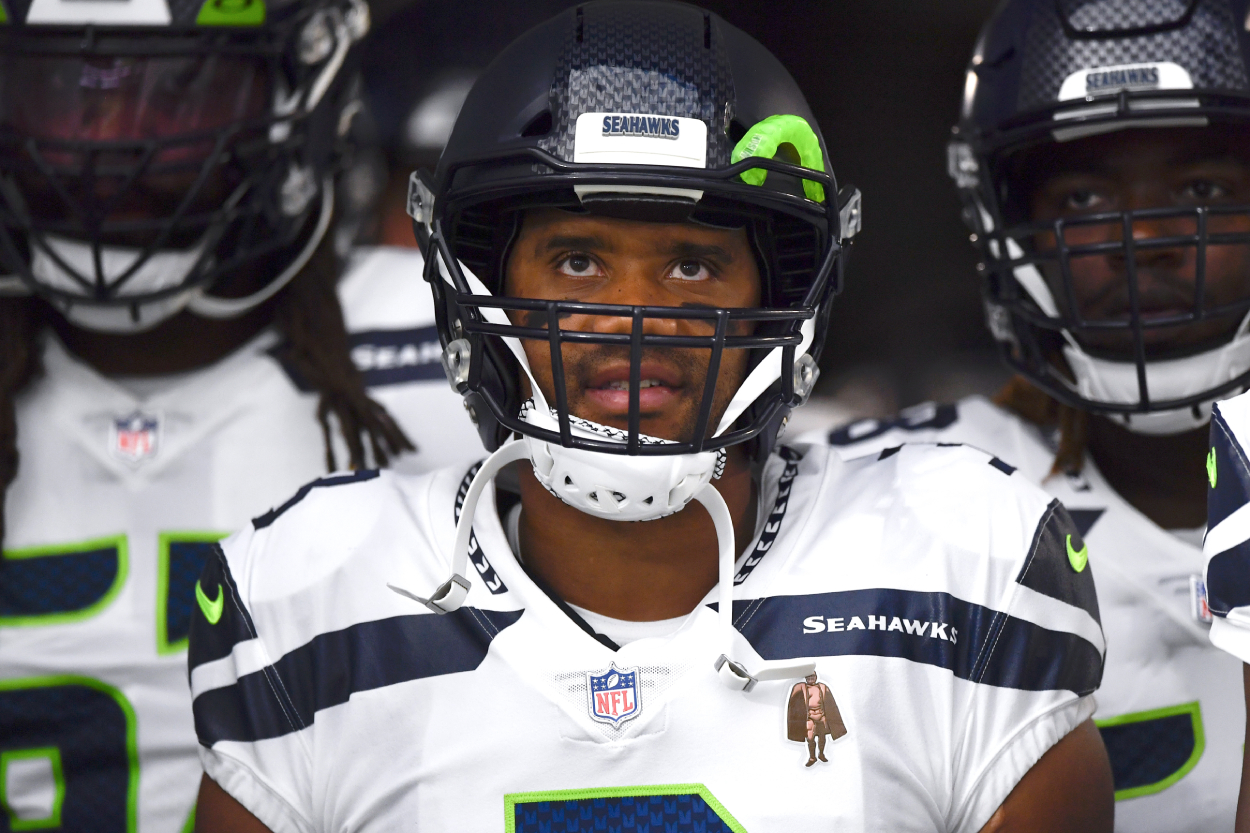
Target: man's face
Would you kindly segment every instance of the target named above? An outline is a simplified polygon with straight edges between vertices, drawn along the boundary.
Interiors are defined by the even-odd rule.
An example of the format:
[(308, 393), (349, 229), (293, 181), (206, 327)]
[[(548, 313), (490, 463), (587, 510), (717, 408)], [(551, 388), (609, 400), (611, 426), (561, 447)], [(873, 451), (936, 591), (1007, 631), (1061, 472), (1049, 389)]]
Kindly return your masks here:
[[(1250, 204), (1250, 147), (1245, 133), (1214, 127), (1120, 131), (1038, 149), (1026, 156), (1024, 177), (1036, 170), (1042, 174), (1028, 195), (1028, 210), (1035, 221), (1130, 210)], [(1206, 311), (1250, 297), (1250, 246), (1243, 244), (1208, 245), (1205, 257), (1204, 299), (1199, 303), (1196, 294), (1199, 254), (1197, 245), (1134, 249), (1142, 325), (1147, 326), (1166, 318)], [(1070, 261), (1076, 310), (1087, 322), (1130, 320), (1129, 259), (1118, 245), (1109, 252), (1073, 256)], [(1144, 338), (1148, 358), (1185, 354), (1230, 337), (1241, 318), (1227, 316), (1192, 324), (1145, 329)], [(1191, 213), (1186, 216), (1134, 219), (1131, 232), (1134, 241), (1198, 233), (1197, 218)], [(1066, 227), (1065, 240), (1069, 247), (1125, 240), (1123, 224), (1118, 220)], [(1131, 330), (1085, 332), (1079, 337), (1085, 347), (1119, 358), (1134, 354)], [(1250, 216), (1210, 214), (1207, 224), (1208, 234), (1250, 233)], [(1041, 268), (1061, 309), (1070, 306), (1057, 266), (1047, 264)], [(1054, 249), (1053, 233), (1038, 234), (1036, 244), (1041, 251)]]
[[(624, 305), (708, 308), (736, 308), (757, 306), (761, 295), (758, 269), (745, 231), (712, 228), (698, 225), (637, 222), (548, 210), (527, 212), (506, 266), (505, 294), (514, 297)], [(675, 441), (692, 441), (712, 350), (650, 347), (643, 350), (640, 397), (640, 430), (645, 434)], [(570, 412), (576, 416), (621, 429), (628, 429), (630, 364), (628, 346), (565, 343), (561, 352)], [(708, 430), (712, 431), (746, 374), (747, 350), (726, 350), (722, 354)], [(559, 328), (568, 331), (629, 334), (633, 325), (628, 317), (574, 314), (561, 317)], [(522, 342), (535, 377), (548, 403), (556, 403), (549, 346), (546, 341), (528, 340)], [(647, 318), (644, 325), (645, 334), (711, 336), (715, 330), (711, 320)], [(511, 313), (514, 323), (546, 328), (542, 312)], [(730, 335), (749, 335), (748, 324), (731, 325)]]

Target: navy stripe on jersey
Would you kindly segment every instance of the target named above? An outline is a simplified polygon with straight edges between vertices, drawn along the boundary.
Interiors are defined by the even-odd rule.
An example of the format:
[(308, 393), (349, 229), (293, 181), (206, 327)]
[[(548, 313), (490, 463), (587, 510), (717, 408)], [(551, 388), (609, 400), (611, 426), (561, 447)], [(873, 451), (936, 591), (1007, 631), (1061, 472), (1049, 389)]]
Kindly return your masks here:
[(254, 528), (258, 530), (268, 527), (284, 513), (304, 499), (314, 488), (329, 487), (371, 480), (379, 476), (379, 472), (374, 469), (363, 469), (348, 474), (331, 476), (317, 479), (301, 487), (294, 496), (278, 507), (270, 510), (252, 521)]
[(208, 621), (202, 607), (198, 605), (192, 614), (188, 660), (189, 669), (230, 655), (236, 644), (256, 638), (256, 631), (250, 615), (242, 603), (237, 587), (229, 570), (221, 545), (214, 542), (198, 582), (203, 593), (211, 603), (224, 596), (218, 621), (214, 624)]
[(1208, 560), (1206, 578), (1208, 597), (1208, 604), (1212, 613), (1221, 616), (1226, 616), (1234, 608), (1250, 605), (1250, 541), (1243, 541), (1227, 550), (1216, 554)]
[(1100, 508), (1096, 509), (1067, 509), (1068, 513), (1082, 537), (1089, 534), (1090, 529), (1105, 512), (1105, 509)]
[(895, 429), (907, 431), (917, 431), (929, 429), (937, 430), (944, 429), (955, 423), (958, 418), (957, 407), (953, 404), (937, 404), (927, 403), (908, 409), (895, 418), (882, 420), (872, 419), (862, 419), (832, 430), (827, 437), (828, 443), (835, 446), (846, 446), (872, 439)]
[(1246, 454), (1217, 407), (1213, 414), (1210, 432), (1211, 452), (1215, 458), (1207, 461), (1208, 477), (1213, 467), (1216, 483), (1208, 492), (1208, 529), (1212, 529), (1250, 500), (1250, 465)]
[[(375, 387), (421, 381), (445, 380), (445, 373), (441, 363), (442, 349), (435, 326), (399, 330), (374, 330), (348, 333), (349, 354), (366, 387)], [(285, 357), (288, 347), (285, 342), (274, 346), (267, 352), (277, 360), (295, 388), (304, 393), (316, 393), (317, 389)]]
[(946, 594), (880, 588), (796, 596), (783, 596), (735, 602), (735, 625), (764, 660), (857, 655), (897, 657), (946, 669), (961, 679), (994, 686), (1027, 690), (1070, 690), (1082, 696), (1095, 690), (1101, 681), (1103, 658), (1097, 647), (1073, 633), (1053, 630)]
[(375, 387), (418, 381), (445, 380), (445, 373), (441, 362), (442, 348), (436, 326), (399, 330), (378, 330), (349, 333), (350, 355), (366, 386)]
[(1073, 520), (1058, 500), (1052, 500), (1036, 530), (1027, 558), (1016, 580), (1020, 584), (1042, 594), (1083, 609), (1101, 625), (1099, 609), (1091, 566), (1086, 562), (1080, 562), (1081, 570), (1077, 571), (1071, 559), (1081, 556), (1089, 557), (1081, 534)]
[(797, 476), (798, 464), (803, 458), (803, 454), (789, 447), (780, 446), (777, 453), (787, 462), (778, 481), (778, 492), (773, 508), (755, 545), (733, 581), (735, 585), (742, 584), (769, 552), (779, 533), (786, 515), (794, 478)]
[(254, 741), (281, 736), (311, 726), (316, 712), (346, 702), (355, 693), (429, 677), (474, 670), (481, 664), (495, 635), (518, 620), (523, 611), (491, 611), (465, 607), (447, 615), (415, 614), (361, 623), (338, 631), (320, 634), (310, 642), (289, 652), (268, 668), (240, 677), (235, 684), (202, 692), (192, 705), (199, 742), (207, 747), (219, 741)]
[[(487, 589), (493, 594), (502, 594), (509, 591), (486, 557), (477, 539), (475, 530), (471, 530), (468, 556), (469, 560), (479, 572)], [(462, 480), (457, 493), (454, 505), (454, 521), (458, 524), (462, 508), (469, 488), (482, 463), (479, 462), (470, 468)]]

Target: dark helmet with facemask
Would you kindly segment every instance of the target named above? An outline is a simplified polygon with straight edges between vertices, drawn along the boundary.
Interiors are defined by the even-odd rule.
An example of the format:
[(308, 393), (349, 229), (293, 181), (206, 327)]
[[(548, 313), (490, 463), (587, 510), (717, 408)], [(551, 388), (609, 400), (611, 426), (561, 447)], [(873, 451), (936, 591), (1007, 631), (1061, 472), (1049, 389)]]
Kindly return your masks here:
[[(491, 455), (466, 491), (452, 559), (452, 577), (428, 597), (394, 586), (397, 591), (442, 614), (464, 603), (470, 583), (466, 576), (473, 510), (488, 481), (508, 462), (528, 459), (537, 480), (559, 499), (587, 514), (616, 521), (645, 521), (671, 515), (697, 499), (712, 515), (720, 548), (720, 606), (727, 648), (714, 665), (726, 686), (747, 691), (758, 681), (810, 674), (810, 663), (750, 673), (731, 657), (734, 530), (727, 506), (710, 482), (722, 472), (727, 447), (740, 443), (762, 464), (789, 414), (812, 390), (830, 302), (839, 288), (844, 249), (859, 226), (858, 191), (838, 190), (816, 122), (795, 83), (776, 59), (754, 40), (703, 9), (677, 3), (609, 0), (574, 7), (518, 38), (481, 76), (468, 95), (433, 178), (413, 176), (408, 205), (424, 250), (449, 380), (465, 397)], [(633, 306), (505, 296), (504, 271), (526, 210), (551, 209), (630, 220), (694, 224), (746, 232), (761, 276), (760, 305), (745, 308)], [(681, 438), (655, 438), (640, 431), (643, 356), (658, 350), (697, 352), (709, 357), (693, 424)], [(571, 412), (563, 356), (587, 345), (628, 357), (628, 415), (624, 428), (598, 424)], [(721, 359), (733, 350), (747, 351), (745, 377), (727, 400), (716, 398)], [(548, 347), (553, 402), (540, 387), (522, 344), (526, 339)], [(561, 328), (560, 321), (572, 315), (629, 321), (628, 332)], [(657, 319), (690, 321), (691, 335), (658, 332), (646, 324)]]
[[(1205, 128), (1233, 133), (1250, 128), (1250, 39), (1247, 0), (1005, 0), (982, 31), (967, 73), (961, 117), (949, 149), (949, 168), (964, 200), (964, 216), (980, 255), (988, 325), (1007, 364), (1051, 396), (1073, 406), (1106, 415), (1141, 433), (1171, 433), (1198, 427), (1207, 421), (1212, 401), (1245, 389), (1250, 382), (1250, 293), (1219, 299), (1203, 281), (1214, 247), (1250, 248), (1250, 235), (1237, 229), (1250, 207), (1197, 199), (1190, 205), (1100, 211), (1034, 222), (1027, 207), (1029, 182), (1046, 173), (1047, 148), (1128, 129)], [(1170, 251), (1186, 272), (1180, 311), (1153, 314), (1142, 296), (1146, 287), (1141, 258)], [(1074, 271), (1097, 257), (1116, 263), (1117, 286), (1104, 289), (1123, 295), (1124, 315), (1084, 315)], [(1197, 326), (1218, 333), (1178, 348), (1158, 348)], [(1167, 229), (1163, 236), (1134, 235), (1134, 225)]]
[[(507, 48), (476, 82), (461, 111), (433, 178), (414, 177), (409, 204), (427, 255), (427, 277), (434, 290), (449, 377), (465, 398), (491, 450), (517, 432), (535, 441), (537, 470), (550, 489), (582, 509), (612, 517), (657, 516), (678, 510), (713, 473), (723, 447), (749, 442), (757, 457), (766, 457), (790, 410), (806, 398), (814, 382), (829, 303), (839, 287), (843, 248), (860, 224), (858, 191), (838, 192), (815, 121), (798, 87), (777, 60), (755, 41), (715, 15), (682, 3), (596, 2), (573, 8), (532, 30)], [(762, 306), (745, 309), (626, 307), (503, 297), (503, 270), (524, 211), (538, 208), (747, 230), (762, 278)], [(550, 341), (553, 361), (559, 362), (561, 344), (610, 344), (629, 354), (631, 366), (629, 428), (620, 430), (581, 420), (567, 408), (564, 374), (553, 366), (555, 401), (549, 403), (535, 382), (533, 398), (522, 401), (522, 376), (531, 372), (520, 344), (525, 338)], [(650, 438), (639, 431), (639, 369), (644, 351), (657, 348), (706, 350), (711, 353), (710, 375), (691, 436), (678, 441)], [(580, 333), (514, 325), (506, 313), (529, 309), (550, 323), (570, 313), (631, 318), (633, 333)], [(723, 413), (713, 413), (712, 389), (723, 350), (750, 350), (750, 373)], [(698, 319), (706, 322), (707, 336), (662, 337), (643, 332), (647, 318)], [(574, 451), (602, 471), (581, 478), (554, 462)], [(656, 466), (674, 470), (659, 480), (679, 479), (670, 490), (642, 471)], [(738, 322), (750, 322), (750, 335), (731, 334)], [(640, 482), (626, 489), (627, 471), (636, 469)], [(585, 477), (598, 478), (611, 488), (588, 486)]]
[(364, 0), (132, 0), (122, 3), (69, 0), (0, 0), (0, 275), (0, 291), (38, 293), (79, 326), (121, 332), (146, 329), (184, 309), (209, 317), (234, 317), (270, 298), (300, 270), (327, 233), (333, 211), (333, 180), (357, 104), (351, 85), (352, 48), (369, 29), (369, 13)]

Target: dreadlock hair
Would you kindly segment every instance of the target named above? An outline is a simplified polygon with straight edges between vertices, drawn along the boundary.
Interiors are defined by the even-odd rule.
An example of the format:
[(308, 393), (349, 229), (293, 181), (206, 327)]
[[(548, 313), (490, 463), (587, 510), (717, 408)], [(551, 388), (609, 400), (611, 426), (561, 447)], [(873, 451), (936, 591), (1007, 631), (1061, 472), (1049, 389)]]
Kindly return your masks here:
[(1036, 387), (1021, 375), (1015, 375), (991, 398), (995, 404), (1040, 427), (1056, 431), (1058, 435), (1057, 447), (1051, 473), (1079, 473), (1083, 467), (1087, 441), (1088, 415), (1085, 411), (1058, 402)]
[[(275, 355), (303, 385), (319, 393), (317, 417), (324, 433), (326, 466), (330, 472), (338, 468), (334, 448), (335, 426), (347, 447), (349, 468), (385, 467), (393, 456), (416, 448), (384, 407), (369, 397), (361, 377), (350, 357), (348, 339), (336, 288), (342, 266), (333, 246), (333, 235), (327, 235), (304, 268), (275, 299), (273, 325), (282, 337)], [(41, 373), (41, 335), (49, 320), (49, 306), (39, 298), (0, 298), (0, 545), (5, 537), (4, 498), (18, 471), (17, 431), (15, 402), (17, 395)]]
[(23, 297), (0, 297), (0, 545), (5, 538), (5, 521), (4, 504), (8, 486), (16, 477), (19, 461), (19, 455), (16, 444), (17, 434), (15, 400), (17, 393), (42, 373), (42, 358), (37, 339), (38, 333), (42, 330), (46, 308), (39, 300)]

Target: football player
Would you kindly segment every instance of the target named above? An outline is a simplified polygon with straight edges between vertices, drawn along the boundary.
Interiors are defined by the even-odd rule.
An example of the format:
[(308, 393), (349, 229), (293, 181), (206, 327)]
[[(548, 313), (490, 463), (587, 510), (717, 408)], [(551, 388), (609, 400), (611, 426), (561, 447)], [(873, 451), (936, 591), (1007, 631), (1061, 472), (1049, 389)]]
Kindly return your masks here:
[[(1206, 466), (1208, 478), (1208, 530), (1202, 545), (1207, 560), (1205, 579), (1213, 621), (1210, 633), (1212, 643), (1243, 662), (1243, 685), (1246, 698), (1246, 713), (1250, 719), (1250, 563), (1246, 560), (1250, 549), (1250, 509), (1250, 458), (1245, 451), (1250, 444), (1250, 393), (1214, 404)], [(1244, 759), (1235, 830), (1239, 833), (1250, 833), (1250, 767)]]
[[(1104, 646), (1091, 570), (1068, 562), (1064, 542), (1085, 548), (1063, 507), (994, 457), (968, 448), (917, 447), (847, 465), (825, 447), (778, 447), (778, 429), (810, 392), (844, 248), (859, 226), (859, 192), (837, 186), (811, 112), (785, 69), (755, 41), (704, 10), (682, 4), (610, 0), (575, 7), (530, 31), (501, 54), (470, 91), (433, 179), (415, 178), (409, 198), (439, 311), (448, 369), (493, 453), (483, 464), (419, 477), (372, 472), (308, 488), (216, 549), (199, 584), (220, 606), (194, 618), (189, 670), (206, 774), (198, 819), (203, 831), (449, 830), (790, 830), (805, 826), (852, 831), (1111, 830), (1111, 775), (1091, 715)], [(796, 683), (820, 690), (800, 729), (789, 726)], [(808, 719), (822, 738), (802, 755)]]
[[(210, 542), (283, 500), (297, 485), (329, 470), (397, 462), (419, 470), (471, 453), (477, 436), (441, 376), (431, 300), (411, 277), (413, 257), (380, 250), (361, 255), (340, 285), (350, 334), (336, 292), (341, 269), (333, 248), (334, 178), (357, 104), (349, 94), (353, 49), (368, 29), (367, 7), (357, 0), (241, 0), (94, 2), (3, 0), (0, 11), (0, 304), (0, 666), (0, 800), (12, 829), (176, 831), (189, 828), (200, 772), (185, 673), (186, 642), (192, 610), (213, 610), (214, 600), (194, 588)], [(379, 400), (400, 413), (401, 429)]]
[(962, 114), (950, 148), (950, 164), (980, 256), (988, 325), (1008, 365), (1018, 374), (993, 401), (973, 396), (954, 405), (924, 405), (889, 421), (866, 420), (835, 430), (829, 438), (849, 458), (911, 441), (965, 442), (1001, 456), (1065, 504), (1086, 543), (1066, 546), (1071, 563), (1096, 565), (1103, 621), (1110, 647), (1096, 715), (1115, 772), (1117, 829), (1140, 832), (1230, 829), (1233, 823), (1244, 721), (1239, 663), (1211, 647), (1201, 545), (1205, 512), (1207, 424), (1213, 400), (1246, 388), (1250, 375), (1250, 131), (1250, 43), (1245, 2), (1136, 3), (1125, 0), (1010, 0), (985, 24), (967, 72)]

